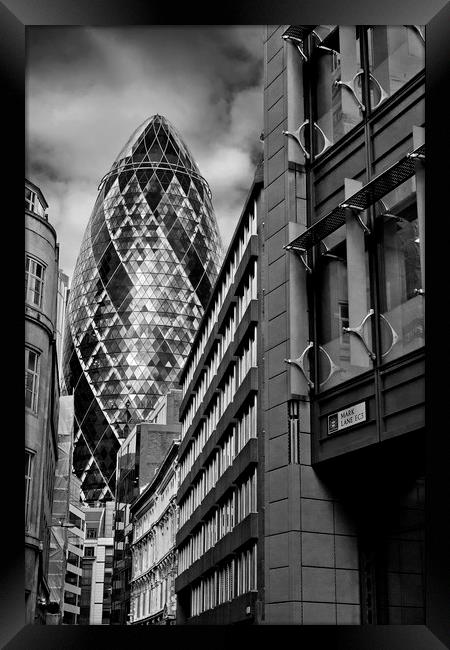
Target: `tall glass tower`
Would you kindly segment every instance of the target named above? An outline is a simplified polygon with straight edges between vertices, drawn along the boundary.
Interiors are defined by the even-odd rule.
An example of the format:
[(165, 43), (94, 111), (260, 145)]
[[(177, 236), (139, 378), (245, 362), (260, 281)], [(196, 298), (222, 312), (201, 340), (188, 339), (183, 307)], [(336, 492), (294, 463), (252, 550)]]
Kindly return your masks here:
[(133, 422), (146, 420), (157, 399), (176, 384), (220, 268), (222, 248), (208, 184), (202, 176), (191, 154), (172, 125), (162, 116), (154, 115), (136, 129), (100, 183), (98, 196), (88, 223), (76, 265), (69, 299), (64, 346), (64, 374), (68, 392), (74, 394), (75, 426), (74, 469), (81, 482), (82, 496), (87, 503), (114, 498), (116, 453)]

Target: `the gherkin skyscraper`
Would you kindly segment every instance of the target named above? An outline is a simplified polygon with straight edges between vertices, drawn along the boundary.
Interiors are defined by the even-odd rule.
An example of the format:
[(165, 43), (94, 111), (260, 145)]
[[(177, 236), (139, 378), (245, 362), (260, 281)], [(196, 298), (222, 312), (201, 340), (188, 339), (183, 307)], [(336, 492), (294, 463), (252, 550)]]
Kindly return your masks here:
[(132, 135), (101, 182), (97, 199), (84, 236), (75, 269), (68, 307), (64, 348), (64, 376), (68, 393), (74, 393), (75, 423), (74, 470), (81, 479), (83, 500), (90, 503), (114, 497), (116, 455), (127, 429), (133, 422), (145, 420), (157, 399), (176, 383), (220, 267), (222, 247), (208, 185), (178, 133), (164, 117), (155, 115), (144, 122)]

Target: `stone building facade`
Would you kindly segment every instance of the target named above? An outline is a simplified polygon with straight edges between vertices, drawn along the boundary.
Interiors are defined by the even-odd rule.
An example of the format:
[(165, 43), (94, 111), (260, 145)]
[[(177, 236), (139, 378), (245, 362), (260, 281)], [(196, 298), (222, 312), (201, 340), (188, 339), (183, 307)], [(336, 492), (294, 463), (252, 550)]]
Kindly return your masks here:
[(25, 607), (27, 623), (45, 623), (46, 606), (49, 602), (50, 594), (47, 580), (55, 471), (58, 454), (58, 424), (59, 386), (56, 344), (57, 293), (59, 249), (55, 230), (48, 220), (47, 211), (48, 206), (40, 189), (25, 178)]
[(130, 506), (133, 525), (132, 563), (130, 623), (143, 625), (164, 624), (174, 624), (176, 617), (175, 579), (177, 568), (177, 557), (175, 542), (178, 519), (178, 511), (176, 503), (176, 496), (178, 485), (177, 453), (179, 442), (174, 440), (150, 484), (141, 493)]

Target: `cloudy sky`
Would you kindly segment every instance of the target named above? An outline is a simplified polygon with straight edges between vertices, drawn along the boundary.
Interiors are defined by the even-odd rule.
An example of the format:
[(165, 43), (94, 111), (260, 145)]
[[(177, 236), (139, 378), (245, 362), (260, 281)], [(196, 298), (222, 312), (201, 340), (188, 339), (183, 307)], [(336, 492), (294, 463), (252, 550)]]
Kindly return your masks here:
[(157, 113), (166, 116), (183, 138), (212, 190), (214, 207), (225, 246), (227, 246), (243, 206), (262, 147), (259, 137), (262, 131), (263, 35), (261, 26), (183, 26), (159, 27), (85, 28), (34, 27), (27, 30), (26, 121), (27, 177), (40, 187), (49, 205), (48, 218), (57, 230), (60, 246), (60, 266), (71, 278), (83, 234), (96, 198), (98, 184), (135, 128), (148, 117)]

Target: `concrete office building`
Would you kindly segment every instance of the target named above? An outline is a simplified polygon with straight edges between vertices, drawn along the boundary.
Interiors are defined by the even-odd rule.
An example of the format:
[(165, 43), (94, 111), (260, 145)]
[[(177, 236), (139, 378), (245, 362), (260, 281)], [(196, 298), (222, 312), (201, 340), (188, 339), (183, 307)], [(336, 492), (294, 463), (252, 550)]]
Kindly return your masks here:
[(258, 421), (261, 380), (258, 376), (258, 354), (261, 349), (259, 324), (261, 316), (260, 262), (257, 227), (263, 207), (262, 194), (262, 165), (257, 170), (253, 184), (188, 359), (181, 376), (183, 399), (180, 409), (182, 436), (179, 452), (180, 485), (177, 497), (179, 509), (179, 527), (176, 539), (178, 555), (178, 576), (175, 583), (177, 598), (177, 622), (220, 623), (254, 622), (257, 617), (257, 602), (262, 599), (261, 560), (263, 556), (262, 473), (263, 439)]
[[(418, 26), (267, 26), (264, 50), (264, 183), (254, 183), (181, 377), (182, 384), (179, 509), (177, 598), (179, 623), (354, 624), (424, 624), (424, 252), (424, 31)], [(238, 245), (240, 233), (246, 226), (251, 234)]]
[(172, 389), (158, 400), (148, 422), (139, 423), (125, 440), (117, 455), (117, 474), (114, 528), (113, 582), (111, 623), (124, 625), (130, 622), (131, 549), (133, 529), (130, 513), (131, 504), (153, 479), (172, 442), (180, 437), (179, 408), (182, 390)]
[(59, 389), (56, 343), (57, 292), (59, 251), (55, 229), (48, 221), (47, 210), (48, 206), (40, 189), (25, 178), (25, 612), (26, 623), (45, 623), (46, 609), (50, 595), (47, 579), (55, 469), (58, 455), (57, 444)]
[(201, 175), (191, 154), (174, 128), (163, 116), (154, 115), (139, 126), (122, 149), (108, 172), (101, 181), (99, 192), (78, 256), (69, 298), (64, 353), (64, 373), (68, 392), (75, 395), (75, 433), (74, 468), (82, 483), (82, 495), (85, 502), (96, 505), (104, 499), (114, 499), (117, 450), (128, 433), (124, 428), (147, 420), (157, 400), (177, 383), (179, 373), (188, 353), (221, 262), (221, 244), (208, 185)]
[(424, 623), (424, 289), (424, 221), (424, 32), (419, 26), (286, 26), (268, 27), (265, 47), (264, 134), (266, 214), (261, 234), (264, 251), (265, 320), (263, 325), (265, 396), (261, 423), (265, 439), (265, 621), (271, 623), (336, 624), (399, 624)]
[(85, 530), (84, 553), (81, 563), (82, 570), (79, 624), (84, 625), (110, 625), (111, 609), (113, 539), (113, 526), (114, 502), (108, 501), (101, 507), (94, 507), (82, 506), (85, 517)]
[(176, 607), (175, 582), (177, 567), (177, 555), (175, 545), (178, 520), (178, 510), (176, 504), (178, 481), (177, 454), (180, 440), (174, 440), (153, 479), (150, 483), (131, 504), (130, 511), (133, 528), (133, 542), (131, 548), (132, 561), (130, 611), (130, 623), (135, 625), (176, 624)]

